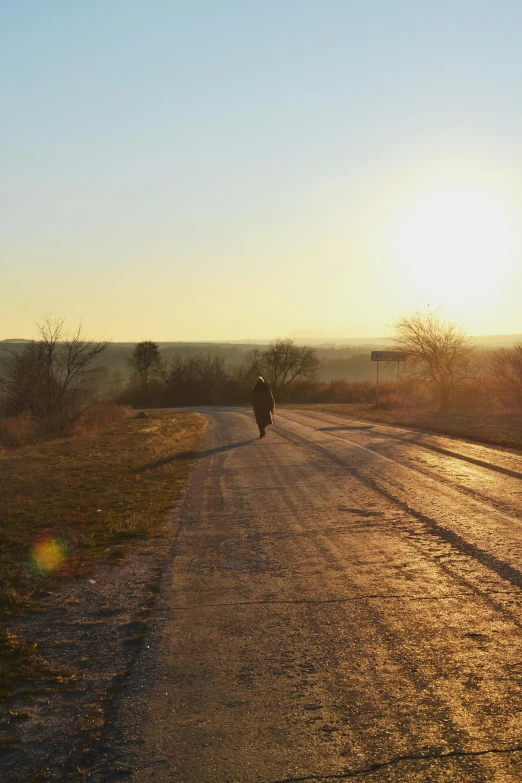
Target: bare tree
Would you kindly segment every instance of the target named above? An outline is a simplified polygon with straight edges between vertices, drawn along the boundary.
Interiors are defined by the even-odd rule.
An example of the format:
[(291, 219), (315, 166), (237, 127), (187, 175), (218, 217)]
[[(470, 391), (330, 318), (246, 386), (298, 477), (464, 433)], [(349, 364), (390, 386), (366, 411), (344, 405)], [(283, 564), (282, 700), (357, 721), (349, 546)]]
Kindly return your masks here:
[(161, 371), (161, 375), (164, 385), (172, 392), (183, 394), (193, 378), (192, 366), (190, 360), (184, 360), (179, 356), (175, 356), (170, 361), (166, 361), (162, 367)]
[(261, 375), (268, 381), (275, 391), (282, 389), (297, 380), (311, 379), (316, 376), (320, 363), (316, 356), (314, 349), (308, 346), (299, 347), (290, 339), (277, 339), (269, 345), (267, 349), (263, 351), (255, 349), (252, 355), (251, 369), (256, 375)]
[(224, 360), (220, 357), (212, 357), (208, 355), (197, 355), (183, 359), (177, 355), (164, 365), (161, 374), (165, 386), (173, 398), (182, 404), (189, 402), (201, 402), (212, 403), (218, 400), (222, 386), (227, 381), (227, 376), (224, 370)]
[(74, 333), (64, 331), (64, 319), (53, 319), (48, 316), (38, 325), (39, 339), (29, 343), (19, 350), (9, 351), (10, 359), (2, 368), (0, 383), (8, 402), (8, 409), (14, 413), (29, 412), (39, 422), (47, 421), (52, 429), (60, 425), (66, 427), (81, 414), (91, 395), (93, 388), (93, 370), (91, 366), (94, 359), (106, 349), (108, 343), (91, 341), (84, 337), (81, 324)]
[(497, 386), (505, 404), (522, 408), (522, 343), (518, 343), (511, 349), (501, 348), (495, 351), (491, 358), (491, 369)]
[(210, 400), (214, 401), (217, 397), (219, 390), (225, 379), (226, 375), (224, 369), (224, 359), (220, 357), (212, 357), (208, 355), (197, 355), (194, 360), (196, 375), (200, 384)]
[(395, 334), (392, 341), (394, 349), (406, 353), (405, 371), (411, 378), (432, 384), (441, 410), (446, 410), (449, 406), (452, 394), (456, 387), (466, 376), (473, 349), (464, 333), (455, 323), (445, 320), (436, 312), (418, 312), (399, 318), (394, 325)]
[(113, 372), (111, 376), (110, 388), (110, 392), (111, 396), (117, 399), (121, 394), (124, 387), (124, 377), (122, 372), (118, 366)]
[(151, 341), (143, 341), (136, 344), (131, 355), (127, 361), (129, 367), (132, 375), (137, 379), (141, 387), (144, 404), (148, 403), (150, 381), (160, 376), (162, 365), (161, 357), (158, 344)]

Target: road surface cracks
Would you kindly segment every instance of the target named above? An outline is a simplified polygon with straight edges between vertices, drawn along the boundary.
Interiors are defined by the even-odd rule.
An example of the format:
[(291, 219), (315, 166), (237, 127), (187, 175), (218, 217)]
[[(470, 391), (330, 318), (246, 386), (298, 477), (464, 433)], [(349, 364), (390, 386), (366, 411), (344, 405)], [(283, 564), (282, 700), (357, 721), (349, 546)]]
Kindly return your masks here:
[(410, 431), (356, 423), (326, 414), (281, 411), (264, 441), (255, 438), (255, 424), (248, 410), (208, 410), (211, 425), (187, 490), (173, 563), (165, 577), (156, 608), (155, 621), (105, 731), (102, 753), (93, 762), (87, 779), (201, 783), (281, 783), (354, 779), (377, 781), (520, 781), (522, 774), (522, 674), (520, 537), (522, 457), (512, 452)]

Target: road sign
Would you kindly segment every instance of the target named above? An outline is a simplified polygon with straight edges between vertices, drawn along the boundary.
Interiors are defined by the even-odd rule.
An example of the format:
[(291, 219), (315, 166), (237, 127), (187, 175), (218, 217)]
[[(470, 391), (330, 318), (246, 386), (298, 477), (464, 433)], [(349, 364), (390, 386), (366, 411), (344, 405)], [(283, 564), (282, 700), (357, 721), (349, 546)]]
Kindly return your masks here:
[(396, 400), (398, 402), (399, 376), (399, 362), (406, 360), (406, 353), (394, 351), (371, 351), (371, 360), (377, 362), (376, 389), (376, 405), (379, 405), (379, 362), (383, 361), (392, 362), (397, 362)]
[(371, 361), (402, 361), (406, 359), (406, 354), (402, 352), (384, 351), (371, 351)]

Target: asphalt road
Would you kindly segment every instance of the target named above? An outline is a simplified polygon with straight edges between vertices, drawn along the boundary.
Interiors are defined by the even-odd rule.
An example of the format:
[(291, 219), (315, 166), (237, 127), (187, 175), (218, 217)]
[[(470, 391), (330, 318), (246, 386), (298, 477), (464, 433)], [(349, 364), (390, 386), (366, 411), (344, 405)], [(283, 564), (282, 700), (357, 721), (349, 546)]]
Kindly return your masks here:
[(276, 423), (260, 441), (250, 410), (207, 410), (210, 426), (190, 481), (153, 627), (117, 710), (113, 737), (108, 737), (105, 779), (189, 783), (274, 783), (281, 781), (470, 781), (522, 781), (522, 455), (453, 439), (345, 419), (323, 412), (276, 411)]

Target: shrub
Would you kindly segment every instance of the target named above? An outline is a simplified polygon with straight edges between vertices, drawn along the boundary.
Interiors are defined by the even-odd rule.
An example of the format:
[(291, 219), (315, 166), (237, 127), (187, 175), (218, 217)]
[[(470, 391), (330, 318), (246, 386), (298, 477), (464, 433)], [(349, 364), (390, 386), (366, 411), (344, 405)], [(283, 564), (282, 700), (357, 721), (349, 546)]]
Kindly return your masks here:
[(72, 334), (64, 333), (64, 321), (47, 318), (39, 326), (40, 338), (27, 344), (23, 348), (10, 352), (9, 360), (2, 365), (0, 376), (0, 387), (3, 391), (6, 411), (11, 414), (30, 414), (43, 430), (56, 434), (67, 433), (91, 403), (94, 389), (94, 376), (91, 367), (93, 360), (103, 352), (108, 344), (104, 342), (93, 342), (84, 338), (80, 327)]
[(66, 417), (53, 416), (37, 421), (31, 414), (27, 413), (0, 417), (0, 448), (8, 449), (20, 447), (42, 441), (79, 434), (85, 434), (108, 426), (119, 419), (128, 414), (128, 409), (123, 406), (107, 402), (98, 402), (84, 410), (80, 416), (71, 421)]
[(32, 443), (38, 438), (38, 428), (34, 420), (30, 414), (25, 413), (14, 416), (6, 417), (0, 417), (0, 447), (9, 448), (18, 447)]

